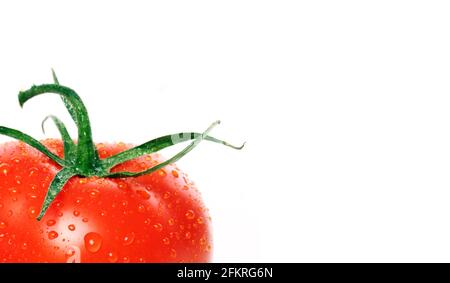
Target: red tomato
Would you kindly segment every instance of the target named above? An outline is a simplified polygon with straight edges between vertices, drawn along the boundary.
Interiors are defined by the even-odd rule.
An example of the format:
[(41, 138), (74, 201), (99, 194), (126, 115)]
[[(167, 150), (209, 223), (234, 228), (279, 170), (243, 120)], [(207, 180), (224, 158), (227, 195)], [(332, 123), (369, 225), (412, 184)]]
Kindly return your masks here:
[[(47, 140), (42, 143), (17, 130), (0, 126), (0, 134), (21, 140), (0, 145), (0, 262), (205, 262), (211, 259), (212, 248), (210, 218), (194, 185), (173, 163), (187, 154), (204, 139), (236, 149), (242, 149), (207, 135), (218, 123), (214, 122), (204, 133), (186, 132), (163, 136), (134, 147), (123, 144), (94, 144), (87, 110), (80, 98), (72, 89), (60, 85), (54, 73), (54, 84), (39, 85), (19, 93), (19, 102), (22, 106), (27, 100), (44, 93), (55, 93), (60, 95), (78, 129), (77, 144), (72, 140), (64, 124), (56, 117), (50, 116), (60, 132), (62, 140)], [(169, 159), (163, 160), (156, 152), (167, 147), (190, 140), (191, 144)]]
[[(92, 177), (88, 178), (72, 177), (56, 197), (40, 222), (36, 220), (51, 181), (61, 168), (42, 153), (21, 142), (10, 142), (0, 146), (0, 261), (5, 262), (205, 262), (211, 259), (212, 245), (210, 229), (210, 218), (193, 183), (175, 165), (169, 165), (150, 174), (138, 177), (116, 179)], [(112, 171), (140, 171), (151, 167), (162, 160), (157, 153), (132, 160), (115, 167)], [(105, 158), (131, 147), (123, 144), (98, 144), (97, 148), (101, 158)], [(43, 143), (54, 153), (61, 157), (63, 151), (62, 142), (58, 140), (48, 140)]]

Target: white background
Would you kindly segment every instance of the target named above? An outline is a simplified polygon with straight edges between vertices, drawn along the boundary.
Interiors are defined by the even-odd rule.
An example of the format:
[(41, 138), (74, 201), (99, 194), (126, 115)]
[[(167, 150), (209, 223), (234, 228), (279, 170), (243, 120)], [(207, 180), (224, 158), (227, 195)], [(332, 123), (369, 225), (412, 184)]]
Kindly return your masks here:
[[(0, 124), (17, 128), (43, 139), (39, 121), (50, 112), (70, 121), (59, 99), (51, 95), (36, 98), (21, 110), (17, 101), (17, 92), (34, 84), (51, 82), (50, 67), (55, 68), (62, 83), (75, 89), (83, 98), (90, 112), (95, 141), (120, 141), (140, 143), (160, 135), (186, 130), (202, 131), (214, 120), (221, 119), (224, 123), (212, 134), (238, 144), (245, 140), (249, 142), (245, 150), (238, 152), (214, 144), (204, 143), (178, 163), (197, 183), (213, 216), (215, 243), (215, 261), (291, 261), (295, 262), (388, 261), (450, 261), (450, 3), (445, 1), (156, 1), (2, 1), (0, 7)], [(55, 129), (51, 127), (50, 136), (57, 136)]]

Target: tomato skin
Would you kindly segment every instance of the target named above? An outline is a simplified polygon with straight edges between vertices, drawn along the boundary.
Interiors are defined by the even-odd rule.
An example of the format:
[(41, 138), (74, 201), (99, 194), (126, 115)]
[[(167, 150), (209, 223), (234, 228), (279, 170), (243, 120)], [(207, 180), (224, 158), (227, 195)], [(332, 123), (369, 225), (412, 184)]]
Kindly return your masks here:
[[(61, 168), (47, 157), (22, 142), (11, 142), (0, 145), (0, 262), (195, 262), (207, 262), (211, 260), (212, 252), (212, 240), (210, 218), (197, 189), (175, 165), (169, 165), (160, 170), (148, 175), (138, 177), (118, 179), (92, 177), (88, 178), (74, 177), (67, 183), (51, 205), (40, 222), (36, 220), (51, 181)], [(134, 159), (116, 167), (112, 171), (140, 171), (151, 167), (163, 160), (157, 153)], [(98, 144), (97, 149), (102, 159), (132, 147), (124, 144)], [(58, 140), (47, 140), (42, 142), (53, 152), (61, 157), (63, 150), (62, 142)]]

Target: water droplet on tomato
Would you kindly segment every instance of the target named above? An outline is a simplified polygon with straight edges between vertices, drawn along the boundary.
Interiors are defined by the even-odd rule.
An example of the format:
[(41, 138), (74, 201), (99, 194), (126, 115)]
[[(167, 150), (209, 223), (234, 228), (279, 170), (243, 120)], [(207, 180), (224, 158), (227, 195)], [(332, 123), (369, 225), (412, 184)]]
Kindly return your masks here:
[(123, 244), (124, 246), (128, 246), (132, 244), (133, 243), (135, 238), (135, 234), (132, 232), (127, 234), (123, 237), (123, 240), (122, 238)]
[(128, 256), (124, 256), (126, 257), (123, 257), (122, 261), (124, 262), (122, 263), (129, 263), (130, 262), (130, 258)]
[(28, 199), (33, 200), (37, 199), (37, 195), (34, 193), (28, 193), (27, 196)]
[(118, 254), (116, 252), (110, 251), (112, 252), (108, 252), (107, 255), (108, 261), (112, 263), (116, 263), (118, 260)]
[(141, 196), (144, 200), (146, 200), (150, 199), (150, 197), (149, 193), (148, 193), (145, 191), (141, 190), (137, 190), (136, 193)]
[(205, 237), (202, 237), (202, 239), (201, 237), (199, 241), (200, 245), (205, 245), (206, 243), (207, 242)]
[(189, 187), (185, 185), (185, 186), (182, 187), (183, 190), (189, 190)]
[(69, 226), (68, 224), (68, 228), (70, 231), (74, 231), (76, 228), (76, 226), (74, 224), (70, 224)]
[(13, 215), (13, 211), (11, 210), (9, 210), (7, 214), (8, 217), (11, 217)]
[(98, 233), (92, 232), (90, 232), (86, 234), (84, 238), (85, 244), (86, 249), (90, 252), (95, 253), (101, 249), (103, 239), (102, 238)]
[(0, 170), (1, 174), (4, 174), (2, 175), (7, 176), (10, 170), (10, 166), (7, 164), (4, 163), (0, 164)]
[(167, 174), (164, 169), (159, 169), (158, 171), (158, 175), (162, 177), (165, 177)]
[(178, 171), (174, 170), (172, 170), (172, 173), (173, 177), (178, 178), (179, 176), (179, 175)]
[(50, 220), (49, 220), (46, 222), (47, 226), (52, 226), (56, 224), (56, 221), (52, 219)]
[(190, 232), (186, 232), (185, 234), (185, 238), (188, 239), (192, 238), (191, 237), (191, 233)]
[(170, 243), (170, 242), (169, 238), (165, 237), (166, 238), (163, 238), (162, 242), (164, 243), (162, 244), (169, 245)]
[(83, 218), (82, 221), (83, 222), (87, 223), (88, 222), (88, 218)]
[(91, 198), (95, 198), (98, 197), (99, 193), (100, 195), (100, 191), (96, 188), (89, 188), (91, 189), (87, 189), (89, 190), (87, 191), (89, 195)]
[(171, 217), (168, 221), (168, 224), (172, 226), (175, 224), (175, 220), (172, 218)]
[(142, 213), (146, 212), (144, 211), (146, 210), (144, 205), (140, 204), (138, 206), (138, 212)]
[(170, 198), (170, 192), (165, 192), (163, 195), (163, 199), (167, 199)]
[(73, 212), (74, 217), (75, 215), (77, 218), (80, 214), (80, 212), (76, 210)]
[(79, 180), (79, 184), (86, 184), (87, 182), (87, 178), (80, 178)]
[(0, 229), (3, 229), (7, 227), (7, 226), (6, 222), (2, 221), (0, 221)]
[(175, 249), (171, 249), (170, 251), (170, 255), (172, 258), (176, 258), (177, 254), (176, 250)]
[(204, 222), (203, 218), (202, 217), (198, 217), (200, 218), (197, 218), (197, 223), (199, 224), (203, 224)]
[(30, 177), (34, 175), (38, 172), (38, 169), (36, 168), (31, 168), (29, 172), (29, 175)]
[(58, 237), (58, 233), (55, 231), (50, 231), (48, 234), (48, 238), (51, 240), (56, 239)]
[(28, 214), (29, 218), (34, 219), (38, 216), (38, 210), (34, 207), (30, 207), (28, 210)]
[(75, 203), (76, 205), (80, 205), (82, 203), (83, 199), (84, 198), (76, 198)]
[(193, 219), (195, 216), (195, 214), (193, 210), (187, 210), (186, 214), (185, 215), (187, 219)]
[(154, 224), (153, 226), (155, 229), (156, 230), (159, 232), (161, 232), (163, 227), (162, 224), (158, 223)]

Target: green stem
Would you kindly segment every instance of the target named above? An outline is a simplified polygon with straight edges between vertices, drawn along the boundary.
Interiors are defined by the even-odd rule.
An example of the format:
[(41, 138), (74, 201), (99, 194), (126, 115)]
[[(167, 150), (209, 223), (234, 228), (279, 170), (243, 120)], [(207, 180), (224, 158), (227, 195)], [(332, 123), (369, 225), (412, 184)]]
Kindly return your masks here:
[(63, 168), (62, 170), (58, 172), (52, 181), (47, 192), (46, 196), (39, 215), (36, 220), (41, 220), (47, 210), (52, 202), (59, 193), (70, 178), (77, 175), (77, 172), (71, 168)]
[(78, 128), (78, 133), (77, 156), (76, 162), (79, 173), (87, 175), (94, 174), (97, 172), (99, 165), (99, 159), (97, 151), (92, 139), (92, 133), (87, 110), (77, 93), (70, 88), (59, 85), (53, 84), (43, 84), (45, 85), (34, 86), (28, 90), (19, 93), (19, 102), (21, 106), (30, 99), (36, 96), (46, 93), (52, 93), (59, 94), (60, 96), (65, 98), (68, 104), (66, 105), (70, 113), (75, 113), (75, 122)]
[(70, 162), (73, 163), (75, 162), (76, 154), (76, 146), (72, 139), (71, 138), (64, 124), (60, 119), (55, 116), (51, 115), (48, 115), (41, 123), (41, 127), (44, 134), (45, 134), (45, 126), (44, 128), (45, 122), (49, 119), (50, 119), (55, 123), (63, 141), (64, 147), (64, 156), (65, 160)]
[(1, 126), (0, 127), (0, 134), (11, 137), (15, 139), (17, 139), (29, 145), (38, 150), (50, 158), (54, 161), (61, 166), (66, 166), (68, 165), (67, 161), (64, 160), (60, 158), (56, 155), (51, 152), (41, 143), (35, 139), (28, 135), (24, 133), (17, 130)]
[[(174, 163), (194, 149), (202, 140), (206, 140), (224, 145), (238, 150), (242, 149), (244, 145), (237, 147), (208, 135), (211, 130), (221, 122), (214, 122), (204, 133), (186, 132), (160, 137), (100, 161), (97, 150), (93, 141), (90, 123), (86, 108), (77, 93), (70, 88), (60, 85), (55, 73), (53, 72), (54, 84), (45, 84), (32, 87), (28, 90), (19, 93), (19, 102), (22, 107), (30, 98), (46, 93), (54, 93), (60, 95), (78, 129), (78, 144), (73, 142), (63, 122), (54, 116), (48, 116), (42, 123), (43, 131), (45, 121), (50, 118), (57, 126), (64, 144), (64, 160), (48, 150), (43, 144), (31, 137), (17, 130), (0, 126), (0, 134), (20, 140), (38, 150), (53, 160), (62, 167), (51, 182), (39, 215), (38, 220), (42, 218), (52, 202), (72, 176), (87, 177), (93, 176), (114, 178), (135, 177), (151, 173), (169, 164)], [(193, 142), (169, 159), (155, 166), (140, 172), (117, 172), (111, 173), (111, 169), (117, 165), (144, 155), (156, 152), (163, 149), (192, 139)]]
[[(197, 137), (202, 136), (202, 133), (190, 132), (184, 132), (171, 135), (162, 136), (140, 145), (124, 151), (101, 161), (105, 170), (109, 170), (115, 166), (143, 155), (152, 153), (157, 152), (163, 149), (176, 144), (187, 141), (196, 139)], [(245, 143), (238, 147), (230, 144), (222, 140), (209, 136), (205, 136), (204, 139), (212, 142), (222, 144), (231, 148), (239, 150), (244, 147)]]

